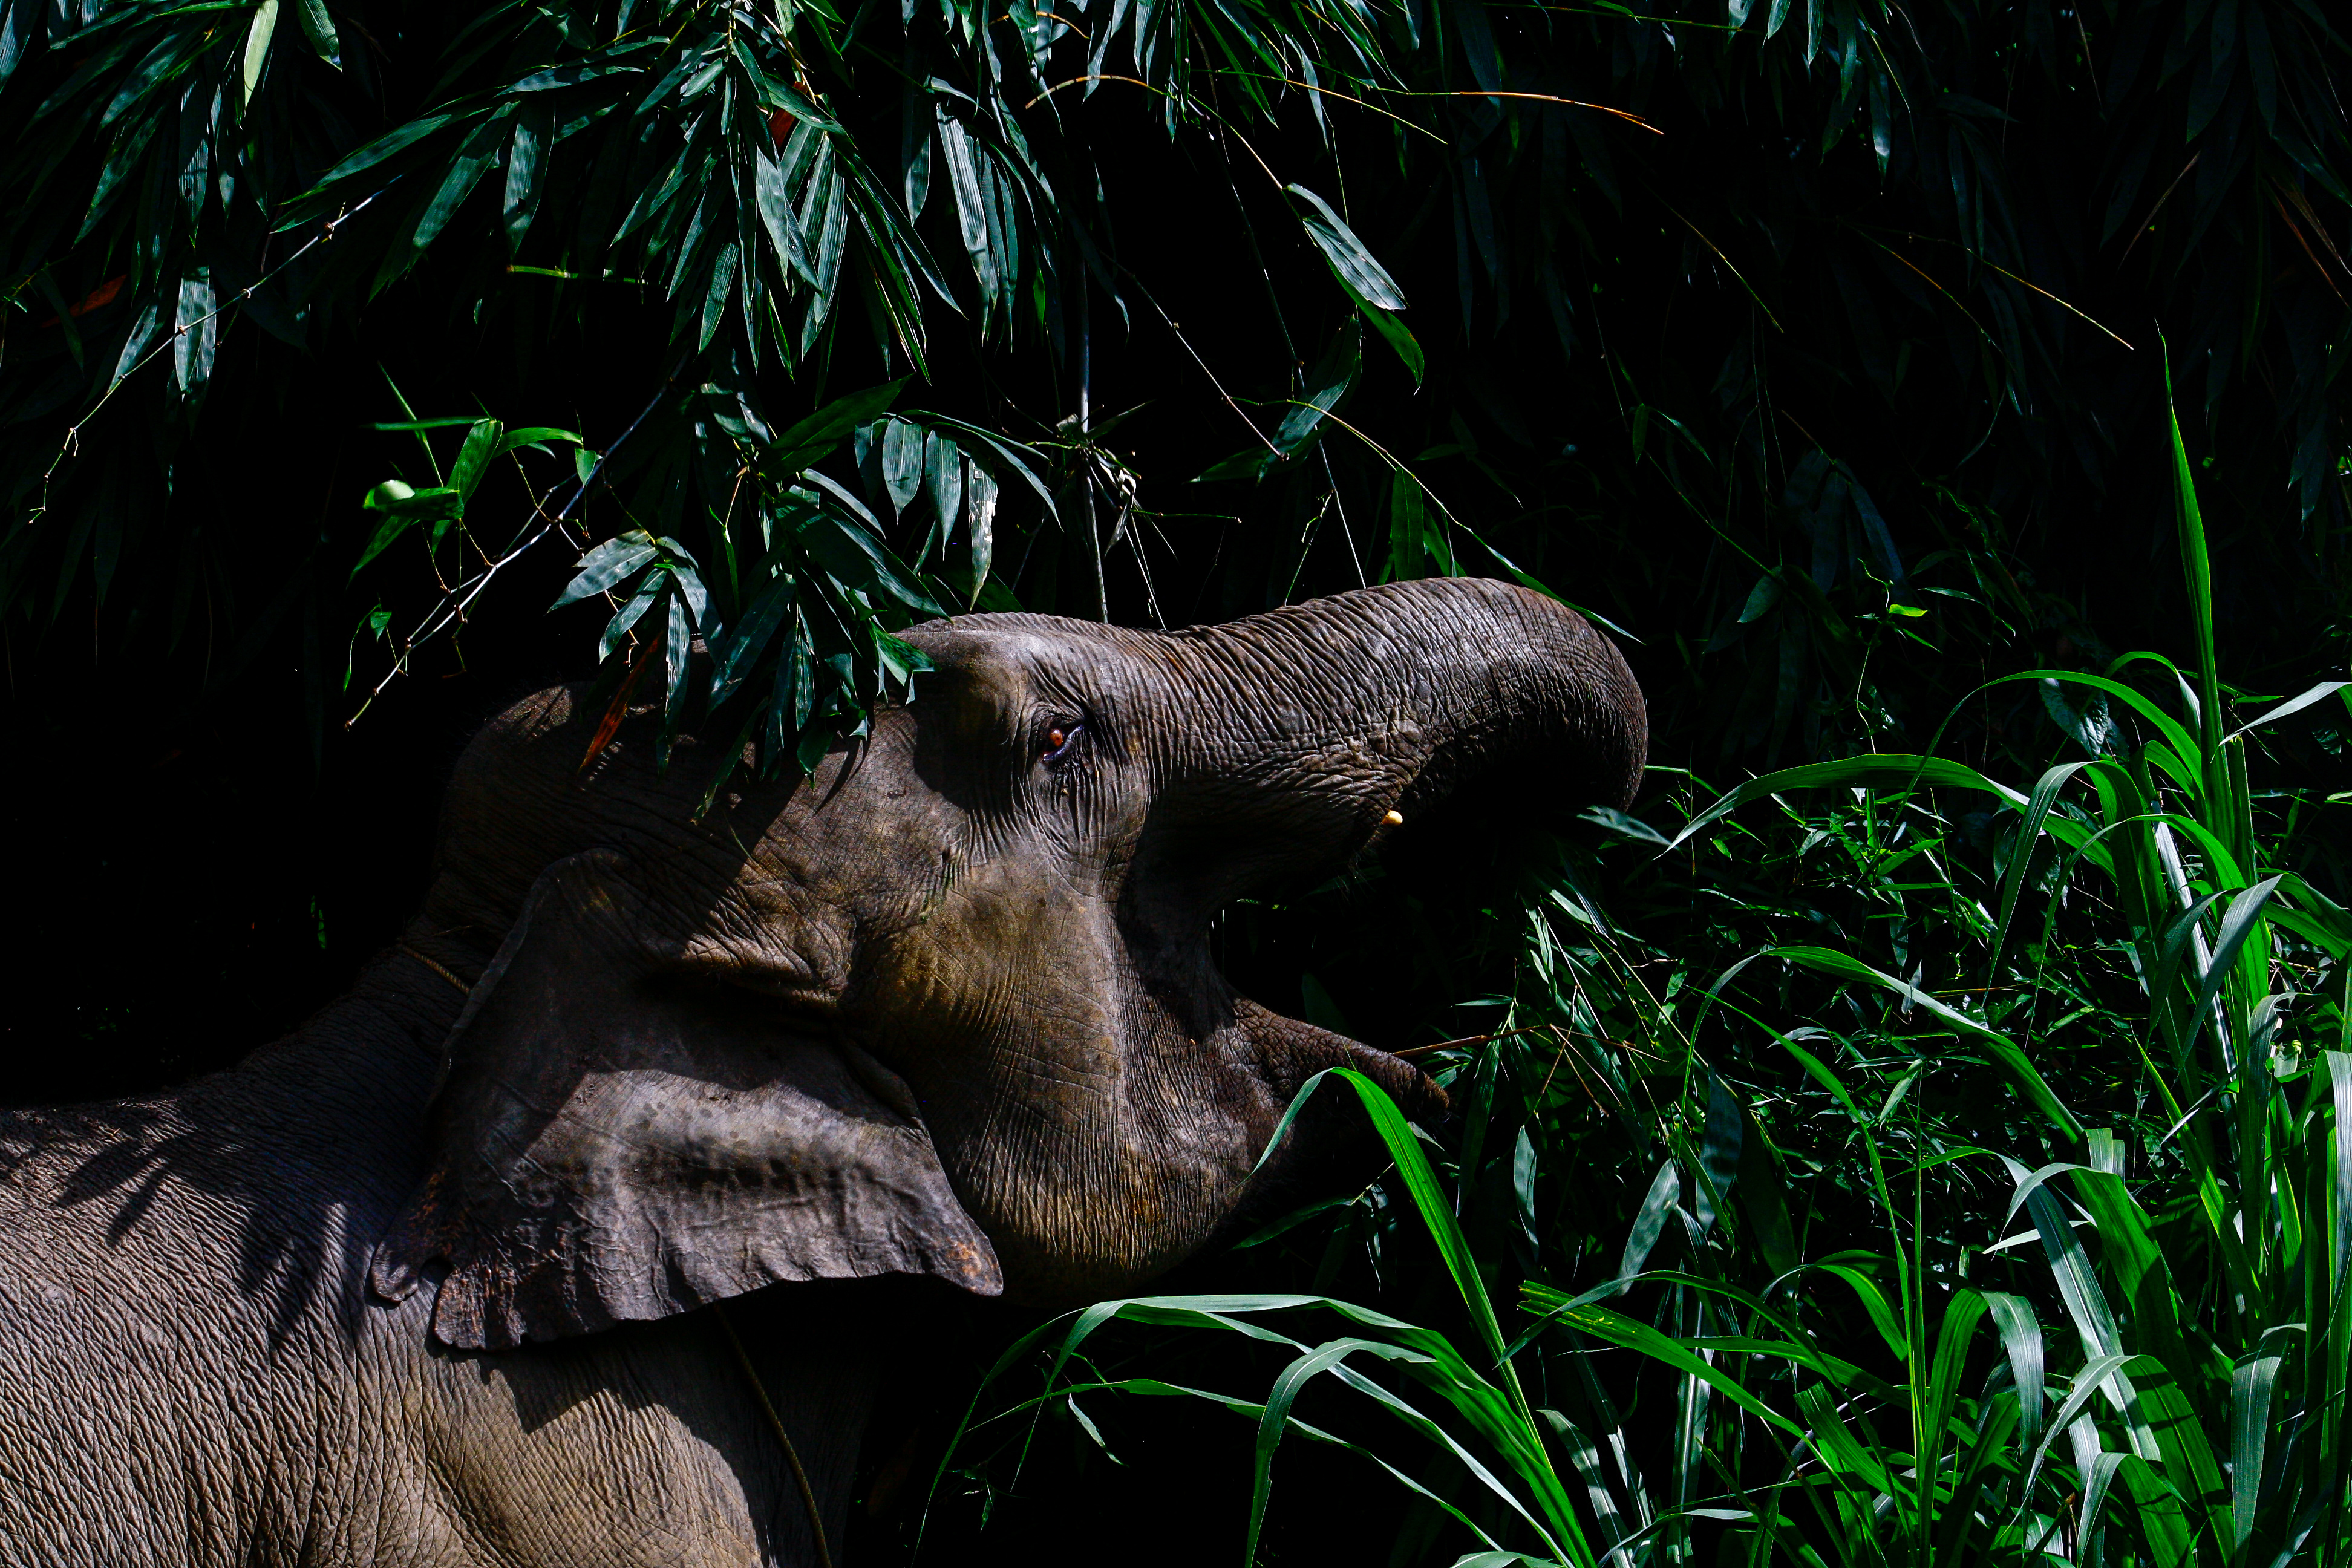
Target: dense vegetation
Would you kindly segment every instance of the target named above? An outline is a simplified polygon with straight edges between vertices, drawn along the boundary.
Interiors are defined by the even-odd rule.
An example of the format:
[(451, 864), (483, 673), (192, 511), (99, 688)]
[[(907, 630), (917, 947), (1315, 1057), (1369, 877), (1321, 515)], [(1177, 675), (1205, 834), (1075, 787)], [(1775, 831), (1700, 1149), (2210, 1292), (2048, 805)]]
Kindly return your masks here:
[(1543, 5), (1486, 0), (1092, 0), (1085, 5), (498, 4), (450, 14), (370, 0), (0, 3), (0, 615), (14, 749), (11, 1097), (115, 1092), (226, 1060), (335, 987), (405, 911), (455, 738), (520, 689), (564, 675), (751, 744), (780, 773), (920, 674), (893, 629), (972, 603), (1171, 625), (1431, 572), (1517, 576), (1580, 604), (1620, 632), (1654, 704), (1654, 781), (1641, 802), (1534, 843), (1402, 835), (1382, 863), (1225, 920), (1224, 960), (1245, 991), (1427, 1062), (1461, 1113), (1419, 1140), (1367, 1095), (1393, 1169), (1169, 1283), (1173, 1295), (1046, 1325), (942, 1323), (877, 1456), (857, 1548), (874, 1557), (1256, 1552), (1261, 1561), (2269, 1563), (2348, 1556), (2352, 1082), (2341, 770), (2347, 626), (2347, 41), (2308, 0)]

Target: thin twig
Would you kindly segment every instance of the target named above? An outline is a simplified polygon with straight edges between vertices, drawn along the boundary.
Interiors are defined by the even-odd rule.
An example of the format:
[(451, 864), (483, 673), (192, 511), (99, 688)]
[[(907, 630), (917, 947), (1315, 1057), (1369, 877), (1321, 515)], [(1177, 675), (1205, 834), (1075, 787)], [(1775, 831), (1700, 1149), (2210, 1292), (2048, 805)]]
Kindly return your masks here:
[[(581, 478), (566, 505), (518, 544), (496, 560), (487, 560), (483, 571), (446, 590), (413, 633), (402, 640), (394, 664), (342, 726), (348, 731), (396, 678), (407, 671), (410, 658), (416, 649), (453, 622), (462, 622), (466, 611), (499, 571), (532, 548), (550, 532), (567, 525), (572, 513), (599, 479), (610, 459), (661, 403), (683, 368), (683, 363), (668, 376), (637, 417)], [(546, 516), (536, 502), (533, 510)]]
[(786, 1428), (743, 1343), (727, 1314), (723, 1301), (712, 1301), (711, 1311), (756, 1396), (757, 1401), (779, 1441), (809, 1522), (819, 1568), (833, 1568), (821, 1510), (805, 1469)]
[(1517, 1027), (1487, 1034), (1470, 1036), (1431, 1044), (1410, 1047), (1388, 1053), (1401, 1058), (1409, 1059), (1450, 1048), (1478, 1047), (1506, 1038), (1559, 1028), (1556, 1025), (1542, 1024)]
[(2058, 295), (1990, 260), (1977, 251), (1954, 240), (1906, 232), (1906, 237), (1927, 242), (1950, 245), (1961, 249), (1971, 258), (2053, 301), (2094, 327), (2128, 350), (2132, 350), (2134, 345), (2080, 309)]
[(1654, 134), (1665, 134), (1662, 130), (1632, 112), (1599, 103), (1539, 93), (1496, 89), (1456, 89), (1442, 91), (1422, 91), (1395, 89), (1377, 88), (1373, 89), (1399, 96), (1416, 98), (1474, 98), (1525, 100), (1560, 106), (1587, 108), (1627, 121)]
[(1729, 269), (1762, 311), (1776, 331), (1786, 331), (1769, 307), (1724, 251), (1694, 223), (1670, 205), (1665, 209), (1686, 226)]
[(2146, 219), (2137, 228), (2130, 243), (2116, 264), (2118, 268), (2127, 260), (2141, 238), (2153, 229), (2156, 219), (2174, 191), (2202, 158), (2201, 149), (2190, 158), (2152, 206)]
[(1244, 423), (1255, 438), (1271, 453), (1280, 456), (1280, 450), (1255, 424), (1223, 385), (1172, 319), (1130, 268), (1121, 265), (1119, 268), (1135, 285), (1138, 291), (1161, 318), (1171, 332), (1202, 371), (1220, 397)]
[(46, 513), (50, 484), (61, 465), (76, 451), (79, 431), (98, 415), (125, 382), (186, 333), (218, 318), (233, 305), (242, 303), (320, 244), (332, 238), (338, 225), (362, 210), (376, 198), (372, 195), (352, 207), (325, 221), (320, 232), (289, 256), (278, 266), (200, 318), (178, 325), (133, 363), (120, 368), (98, 400), (67, 431), (58, 453), (41, 477), (41, 499), (24, 521), (28, 527)]
[(1220, 70), (1212, 74), (1222, 76), (1233, 76), (1251, 79), (1269, 80), (1339, 100), (1388, 118), (1407, 128), (1444, 144), (1448, 144), (1446, 138), (1417, 123), (1365, 100), (1336, 89), (1287, 78), (1263, 73), (1234, 70)]

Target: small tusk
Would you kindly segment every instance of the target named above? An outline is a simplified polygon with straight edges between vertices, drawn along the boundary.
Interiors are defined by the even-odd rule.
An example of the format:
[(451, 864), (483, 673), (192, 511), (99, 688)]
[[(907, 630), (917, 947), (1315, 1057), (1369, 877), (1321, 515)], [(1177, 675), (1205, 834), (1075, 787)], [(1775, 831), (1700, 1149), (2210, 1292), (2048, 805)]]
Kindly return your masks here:
[(1385, 813), (1383, 820), (1387, 826), (1401, 826), (1404, 820), (1399, 812), (1392, 809)]

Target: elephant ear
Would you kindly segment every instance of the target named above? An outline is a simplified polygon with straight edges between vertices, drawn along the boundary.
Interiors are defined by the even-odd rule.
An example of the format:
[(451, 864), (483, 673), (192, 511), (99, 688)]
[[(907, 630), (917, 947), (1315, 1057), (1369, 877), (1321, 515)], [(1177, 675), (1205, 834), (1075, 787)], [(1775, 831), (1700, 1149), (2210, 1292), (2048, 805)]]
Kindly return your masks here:
[(448, 1264), (431, 1321), (436, 1336), (455, 1347), (499, 1349), (680, 1312), (777, 1282), (897, 1274), (932, 1275), (984, 1296), (1003, 1289), (991, 1242), (958, 1203), (906, 1084), (855, 1046), (780, 1020), (772, 1003), (696, 980), (647, 937), (647, 910), (608, 851), (562, 861), (546, 871), (450, 1037), (444, 1080), (431, 1107), (428, 1173), (410, 1205), (377, 1249), (370, 1277), (383, 1297), (404, 1299), (436, 1259)]

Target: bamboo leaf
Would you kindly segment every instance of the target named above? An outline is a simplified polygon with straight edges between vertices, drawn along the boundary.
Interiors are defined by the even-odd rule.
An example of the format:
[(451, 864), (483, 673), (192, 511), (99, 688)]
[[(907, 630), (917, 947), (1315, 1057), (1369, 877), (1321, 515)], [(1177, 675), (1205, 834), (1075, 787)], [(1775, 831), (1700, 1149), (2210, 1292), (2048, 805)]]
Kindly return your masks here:
[(780, 479), (803, 472), (835, 451), (858, 426), (871, 422), (887, 410), (906, 384), (903, 379), (860, 390), (832, 401), (781, 433), (761, 458), (761, 470)]
[(240, 117), (248, 110), (265, 70), (278, 15), (279, 0), (260, 0), (255, 10), (247, 33), (239, 80), (238, 110)]
[(300, 22), (305, 35), (320, 59), (340, 71), (341, 63), (339, 35), (322, 0), (299, 0)]
[(580, 570), (549, 608), (557, 609), (594, 595), (605, 592), (654, 559), (660, 552), (650, 537), (639, 531), (632, 531), (593, 548), (578, 561)]
[(482, 419), (472, 426), (450, 470), (449, 488), (457, 492), (460, 510), (469, 501), (494, 459), (507, 449), (504, 426), (495, 419)]
[(1300, 219), (1307, 234), (1334, 272), (1357, 298), (1373, 309), (1394, 311), (1407, 309), (1407, 301), (1400, 287), (1348, 226), (1321, 196), (1295, 183), (1286, 188), (1308, 205)]

